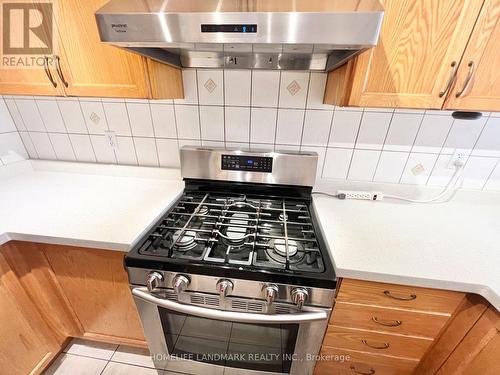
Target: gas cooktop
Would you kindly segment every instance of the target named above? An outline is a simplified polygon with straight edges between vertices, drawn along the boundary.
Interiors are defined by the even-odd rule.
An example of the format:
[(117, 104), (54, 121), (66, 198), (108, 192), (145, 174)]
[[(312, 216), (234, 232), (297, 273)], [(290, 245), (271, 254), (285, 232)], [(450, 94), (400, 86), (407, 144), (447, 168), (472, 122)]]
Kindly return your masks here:
[[(186, 188), (178, 200), (126, 257), (127, 267), (186, 272), (225, 277), (234, 277), (265, 281), (292, 283), (322, 287), (333, 287), (335, 278), (331, 261), (315, 219), (311, 203), (311, 187), (294, 185), (192, 178), (185, 178)], [(221, 171), (225, 167), (233, 173), (242, 173), (234, 170), (264, 168), (269, 174), (275, 166), (264, 157), (252, 157), (250, 165), (247, 156), (222, 154), (221, 159)]]

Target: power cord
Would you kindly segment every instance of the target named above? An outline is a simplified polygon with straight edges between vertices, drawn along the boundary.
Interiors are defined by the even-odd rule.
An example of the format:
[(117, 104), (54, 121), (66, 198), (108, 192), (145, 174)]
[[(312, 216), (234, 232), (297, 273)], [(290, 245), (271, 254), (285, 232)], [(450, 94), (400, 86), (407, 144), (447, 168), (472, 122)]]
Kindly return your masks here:
[(347, 199), (376, 200), (375, 201), (381, 200), (385, 198), (404, 201), (414, 203), (430, 203), (438, 201), (446, 195), (450, 190), (450, 188), (453, 189), (453, 194), (455, 193), (457, 184), (464, 172), (464, 164), (461, 160), (457, 160), (454, 162), (455, 170), (449, 181), (442, 191), (436, 196), (432, 198), (424, 200), (420, 200), (408, 198), (401, 196), (388, 194), (384, 194), (380, 192), (366, 191), (339, 191), (335, 194), (317, 191), (312, 192), (313, 195), (322, 195), (337, 198), (342, 200)]

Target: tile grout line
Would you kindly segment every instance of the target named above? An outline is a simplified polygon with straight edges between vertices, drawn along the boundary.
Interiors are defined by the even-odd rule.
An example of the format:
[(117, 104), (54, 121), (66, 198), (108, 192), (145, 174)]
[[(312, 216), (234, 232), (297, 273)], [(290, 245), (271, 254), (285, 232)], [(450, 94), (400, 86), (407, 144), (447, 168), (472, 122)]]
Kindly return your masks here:
[(391, 114), (391, 118), (390, 118), (388, 126), (385, 134), (384, 139), (382, 143), (380, 151), (374, 171), (372, 177), (371, 182), (374, 182), (375, 177), (379, 166), (382, 155), (383, 149), (387, 140), (388, 135), (391, 127), (394, 116), (394, 109)]
[[(106, 120), (107, 130), (109, 132), (111, 132), (109, 125), (109, 123), (107, 117), (106, 111), (104, 107), (104, 103), (102, 101), (102, 97), (101, 99), (101, 105), (104, 116), (105, 122)], [(118, 159), (116, 154), (116, 150), (114, 149), (112, 149), (115, 160), (115, 164), (118, 164)], [(106, 136), (104, 133), (104, 135), (106, 141)]]
[[(28, 155), (28, 158), (32, 158), (31, 157), (26, 146), (26, 144), (16, 123), (12, 114), (10, 107), (7, 105), (6, 98), (2, 96), (2, 100), (4, 101), (5, 105), (13, 123), (16, 130), (19, 135), (20, 138), (27, 155)], [(15, 101), (15, 99), (11, 99), (13, 104), (17, 110), (17, 112), (18, 112), (24, 127), (26, 129), (23, 118), (22, 117)], [(34, 150), (36, 154), (36, 158), (38, 159), (38, 153), (35, 147), (30, 134), (28, 132), (27, 135), (33, 146), (33, 150)]]
[(418, 139), (419, 134), (425, 117), (425, 111), (421, 116), (420, 122), (416, 133), (411, 146), (409, 152), (399, 179), (397, 183), (400, 184), (402, 183), (402, 180), (406, 169), (417, 139)]
[(429, 182), (436, 167), (445, 145), (454, 126), (456, 120), (454, 118), (452, 122), (452, 123), (442, 144), (439, 152), (435, 162), (424, 185), (424, 186), (428, 186)]
[(54, 153), (55, 159), (58, 160), (59, 160), (48, 131), (44, 120), (42, 116), (39, 108), (37, 99), (33, 98), (34, 102), (37, 109), (38, 114), (42, 123), (45, 128), (47, 137)]
[(74, 158), (75, 162), (77, 160), (76, 155), (75, 149), (70, 137), (69, 136), (68, 128), (66, 124), (66, 121), (63, 116), (59, 105), (59, 101), (57, 99), (53, 100), (55, 101), (59, 114), (63, 123), (64, 127), (66, 130), (66, 135), (69, 142), (70, 143)]
[(277, 98), (276, 113), (275, 130), (273, 146), (273, 150), (276, 151), (276, 144), (278, 127), (279, 117), (279, 112), (280, 106), (279, 108), (280, 100), (281, 83), (282, 77), (282, 72), (280, 69), (278, 76), (278, 83)]
[(303, 116), (302, 123), (301, 135), (299, 143), (299, 151), (302, 151), (304, 130), (305, 126), (306, 117), (307, 113), (307, 107), (308, 103), (309, 91), (311, 76), (311, 72), (308, 72), (308, 81), (306, 90), (306, 95), (304, 107), (304, 112)]
[[(129, 112), (129, 110), (126, 102), (124, 102), (125, 110), (127, 115), (127, 119), (129, 127), (130, 133), (131, 134), (130, 137), (132, 140), (132, 144), (134, 149), (134, 153), (136, 160), (137, 165), (139, 165), (139, 159), (136, 146), (132, 128)], [(118, 157), (117, 160), (118, 162)]]
[(97, 154), (96, 154), (94, 146), (92, 142), (92, 138), (91, 138), (89, 129), (87, 123), (85, 115), (83, 111), (83, 110), (80, 99), (78, 96), (77, 99), (80, 110), (85, 127), (87, 130), (87, 136), (92, 149), (94, 155), (94, 159), (96, 163), (98, 163)]
[[(151, 125), (153, 133), (154, 142), (156, 153), (156, 160), (157, 162), (156, 166), (159, 167), (160, 167), (159, 151), (157, 142), (156, 141), (156, 133), (153, 120), (151, 106), (151, 104), (148, 100), (147, 106), (148, 104), (149, 118), (150, 116)], [(129, 121), (130, 123), (130, 118)]]
[(352, 151), (346, 176), (344, 180), (348, 180), (351, 169), (352, 163), (354, 157), (354, 153), (356, 149), (356, 146), (360, 131), (364, 116), (365, 111), (364, 108), (363, 109), (358, 125), (356, 136), (354, 141), (353, 146), (351, 149)]

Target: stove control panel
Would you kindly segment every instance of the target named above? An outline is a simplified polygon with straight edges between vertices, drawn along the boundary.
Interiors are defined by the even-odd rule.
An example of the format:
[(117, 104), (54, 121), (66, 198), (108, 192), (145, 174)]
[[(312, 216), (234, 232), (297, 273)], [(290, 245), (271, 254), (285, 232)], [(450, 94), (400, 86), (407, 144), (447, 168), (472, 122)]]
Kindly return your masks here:
[(221, 157), (221, 170), (249, 171), (256, 172), (272, 173), (273, 159), (272, 157), (253, 156), (239, 155), (227, 155), (223, 154)]

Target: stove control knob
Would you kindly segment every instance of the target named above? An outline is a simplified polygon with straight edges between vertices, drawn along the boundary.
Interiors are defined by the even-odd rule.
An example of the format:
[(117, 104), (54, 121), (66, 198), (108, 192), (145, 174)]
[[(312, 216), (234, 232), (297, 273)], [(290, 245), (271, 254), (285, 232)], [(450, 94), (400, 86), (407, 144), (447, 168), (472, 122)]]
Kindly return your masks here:
[(296, 305), (298, 309), (302, 309), (302, 308), (308, 297), (308, 293), (306, 289), (302, 288), (293, 288), (291, 292), (291, 297), (294, 304), (296, 304)]
[(189, 285), (190, 284), (190, 280), (187, 276), (180, 274), (178, 274), (173, 278), (172, 283), (172, 287), (176, 293), (176, 294), (180, 294), (180, 293), (185, 291)]
[(274, 284), (265, 284), (263, 288), (264, 297), (268, 306), (271, 306), (275, 299), (278, 294), (278, 286)]
[(146, 285), (149, 292), (153, 292), (160, 284), (163, 280), (164, 278), (163, 276), (160, 272), (154, 271), (148, 274), (146, 282)]
[(234, 288), (234, 287), (233, 283), (229, 280), (225, 279), (222, 279), (217, 282), (216, 287), (219, 294), (221, 298), (225, 298), (228, 294), (231, 294)]

